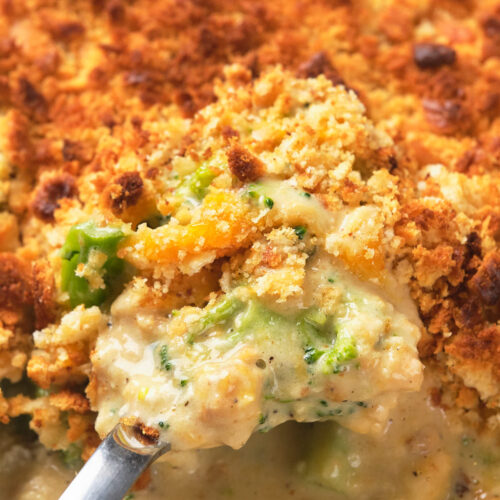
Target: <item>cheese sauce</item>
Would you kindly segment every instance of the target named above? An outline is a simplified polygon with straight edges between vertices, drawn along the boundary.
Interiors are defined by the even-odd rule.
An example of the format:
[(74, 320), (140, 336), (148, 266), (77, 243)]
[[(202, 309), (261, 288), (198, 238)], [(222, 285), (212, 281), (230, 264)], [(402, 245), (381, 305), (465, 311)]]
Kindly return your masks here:
[[(431, 404), (428, 391), (435, 383), (428, 373), (421, 392), (404, 394), (397, 409), (393, 410), (387, 426), (380, 436), (366, 436), (347, 431), (332, 423), (301, 424), (287, 423), (268, 432), (255, 434), (243, 448), (236, 451), (227, 447), (167, 455), (167, 462), (153, 464), (150, 487), (134, 494), (135, 500), (198, 499), (211, 500), (229, 498), (242, 500), (262, 498), (306, 500), (375, 499), (400, 500), (491, 499), (500, 498), (500, 457), (491, 436), (479, 437), (456, 422), (448, 419), (442, 411)], [(6, 444), (0, 456), (0, 498), (7, 500), (47, 500), (57, 498), (76, 472), (62, 465), (55, 454), (49, 454), (40, 448), (29, 449), (3, 439)]]
[(172, 318), (158, 312), (138, 314), (134, 289), (124, 293), (113, 305), (109, 327), (100, 334), (92, 359), (94, 371), (99, 382), (98, 393), (93, 402), (99, 413), (96, 428), (103, 436), (123, 417), (135, 417), (148, 426), (158, 428), (163, 439), (170, 442), (174, 449), (206, 448), (224, 444), (237, 448), (243, 445), (255, 430), (265, 431), (287, 420), (308, 421), (334, 419), (361, 433), (380, 433), (385, 427), (390, 409), (395, 406), (400, 392), (419, 390), (422, 378), (422, 366), (418, 359), (416, 346), (420, 333), (418, 327), (388, 301), (390, 294), (377, 286), (363, 282), (340, 266), (330, 256), (319, 250), (307, 263), (303, 295), (299, 302), (282, 304), (259, 301), (250, 285), (238, 287), (206, 310), (184, 307)]

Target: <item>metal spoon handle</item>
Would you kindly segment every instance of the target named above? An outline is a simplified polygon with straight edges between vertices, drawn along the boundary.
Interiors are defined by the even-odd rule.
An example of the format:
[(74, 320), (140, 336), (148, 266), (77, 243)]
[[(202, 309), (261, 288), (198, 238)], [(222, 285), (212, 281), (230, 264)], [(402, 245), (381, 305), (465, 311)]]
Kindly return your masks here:
[(58, 500), (121, 500), (142, 472), (146, 469), (149, 464), (168, 449), (168, 445), (147, 447), (139, 445), (135, 447), (131, 445), (123, 439), (123, 429), (118, 425), (103, 441)]

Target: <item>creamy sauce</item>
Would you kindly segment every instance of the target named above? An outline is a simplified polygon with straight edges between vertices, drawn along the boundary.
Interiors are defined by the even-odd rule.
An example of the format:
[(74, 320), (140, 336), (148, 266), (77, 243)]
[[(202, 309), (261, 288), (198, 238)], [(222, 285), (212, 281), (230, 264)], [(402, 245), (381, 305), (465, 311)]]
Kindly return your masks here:
[[(112, 309), (111, 324), (99, 337), (92, 361), (99, 383), (98, 396), (93, 402), (99, 413), (96, 427), (103, 436), (123, 417), (135, 416), (146, 425), (159, 429), (164, 440), (168, 440), (175, 449), (206, 448), (224, 444), (240, 448), (255, 430), (267, 430), (287, 420), (310, 421), (332, 418), (361, 433), (381, 432), (386, 424), (389, 410), (396, 405), (399, 392), (419, 390), (422, 378), (422, 369), (416, 349), (420, 331), (384, 297), (387, 293), (358, 279), (340, 266), (328, 254), (318, 251), (306, 266), (304, 293), (300, 300), (283, 305), (256, 300), (251, 285), (236, 287), (232, 293), (240, 305), (241, 311), (232, 311), (231, 295), (207, 311), (184, 307), (172, 319), (159, 312), (135, 314), (133, 289), (117, 300)], [(200, 325), (224, 307), (230, 312), (226, 322), (200, 330)]]
[[(341, 440), (332, 440), (339, 428), (329, 423), (303, 424), (287, 423), (268, 432), (255, 434), (243, 448), (237, 451), (226, 447), (167, 455), (167, 462), (153, 464), (150, 487), (134, 494), (136, 500), (200, 499), (211, 500), (229, 498), (247, 500), (260, 498), (312, 500), (363, 499), (399, 500), (494, 499), (500, 497), (500, 457), (489, 436), (478, 438), (455, 422), (449, 421), (441, 410), (430, 405), (428, 391), (435, 383), (428, 374), (421, 392), (403, 394), (398, 408), (393, 410), (387, 427), (380, 436), (359, 435), (348, 431), (341, 431)], [(49, 454), (40, 447), (24, 447), (1, 435), (3, 445), (0, 455), (0, 500), (52, 500), (58, 497), (76, 472), (62, 465), (55, 454)]]
[[(349, 431), (343, 431), (344, 447), (340, 452), (340, 460), (334, 461), (339, 442), (330, 441), (331, 434), (338, 426), (331, 423), (308, 425), (291, 423), (279, 427), (267, 434), (254, 436), (245, 447), (236, 452), (225, 448), (197, 453), (199, 464), (196, 473), (201, 482), (196, 485), (181, 470), (173, 470), (168, 464), (157, 464), (151, 489), (137, 497), (158, 500), (165, 498), (163, 491), (170, 490), (173, 498), (236, 498), (245, 500), (258, 498), (295, 499), (408, 499), (443, 500), (451, 497), (459, 465), (456, 458), (460, 442), (458, 429), (452, 431), (440, 411), (428, 405), (425, 391), (403, 395), (401, 407), (392, 413), (390, 422), (382, 436), (362, 436)], [(339, 481), (331, 478), (340, 474)]]
[[(344, 429), (333, 423), (300, 424), (290, 423), (280, 426), (267, 433), (254, 435), (240, 451), (222, 448), (191, 453), (193, 472), (189, 473), (168, 463), (159, 463), (154, 466), (150, 490), (139, 493), (135, 497), (151, 500), (162, 500), (166, 498), (207, 499), (233, 498), (243, 500), (260, 498), (317, 500), (328, 499), (412, 500), (491, 499), (500, 498), (500, 455), (492, 442), (493, 435), (470, 439), (471, 432), (456, 421), (450, 421), (441, 409), (432, 406), (428, 390), (437, 383), (429, 373), (420, 392), (401, 395), (399, 406), (392, 411), (388, 424), (381, 435), (361, 435)], [(343, 441), (332, 440), (332, 435), (340, 431)]]
[(76, 471), (66, 468), (62, 463), (57, 453), (49, 453), (40, 443), (23, 443), (22, 436), (18, 436), (12, 433), (8, 427), (4, 427), (0, 432), (0, 500), (52, 500), (58, 498), (75, 475)]

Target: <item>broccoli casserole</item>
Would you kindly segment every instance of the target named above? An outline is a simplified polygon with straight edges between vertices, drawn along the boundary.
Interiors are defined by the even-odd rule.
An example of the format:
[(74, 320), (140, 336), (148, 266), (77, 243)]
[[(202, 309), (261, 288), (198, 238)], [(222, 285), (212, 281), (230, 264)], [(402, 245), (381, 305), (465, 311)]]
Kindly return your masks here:
[(3, 1), (1, 8), (0, 67), (1, 132), (0, 211), (0, 473), (2, 498), (56, 498), (107, 433), (120, 421), (134, 426), (144, 437), (171, 442), (173, 450), (139, 479), (128, 498), (392, 498), (396, 499), (499, 498), (500, 486), (500, 4), (490, 1), (315, 1), (311, 2), (209, 1), (128, 2), (122, 1)]

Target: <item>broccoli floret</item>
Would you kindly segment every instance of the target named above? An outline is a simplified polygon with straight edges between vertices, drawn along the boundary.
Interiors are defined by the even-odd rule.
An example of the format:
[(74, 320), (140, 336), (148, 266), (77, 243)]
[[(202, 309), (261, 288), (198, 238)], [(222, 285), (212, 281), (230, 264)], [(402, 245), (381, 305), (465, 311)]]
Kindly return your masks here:
[[(62, 248), (61, 253), (62, 258), (61, 285), (62, 290), (68, 292), (71, 306), (75, 307), (81, 303), (88, 307), (95, 305), (101, 305), (111, 294), (115, 285), (119, 280), (124, 270), (124, 261), (116, 256), (118, 243), (124, 238), (124, 233), (118, 228), (106, 227), (98, 228), (92, 220), (84, 223), (73, 226), (68, 233), (65, 243)], [(87, 264), (91, 252), (96, 250), (106, 255), (106, 260), (98, 271), (102, 278), (104, 283), (103, 287), (92, 289), (87, 279), (82, 276), (77, 276), (76, 272), (79, 264)]]
[(200, 167), (191, 174), (185, 177), (177, 189), (176, 194), (182, 198), (193, 197), (199, 201), (203, 199), (207, 193), (208, 187), (216, 176), (212, 169), (204, 162)]

